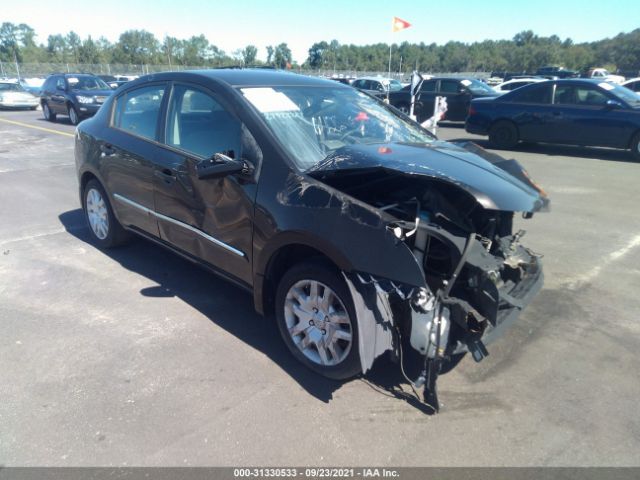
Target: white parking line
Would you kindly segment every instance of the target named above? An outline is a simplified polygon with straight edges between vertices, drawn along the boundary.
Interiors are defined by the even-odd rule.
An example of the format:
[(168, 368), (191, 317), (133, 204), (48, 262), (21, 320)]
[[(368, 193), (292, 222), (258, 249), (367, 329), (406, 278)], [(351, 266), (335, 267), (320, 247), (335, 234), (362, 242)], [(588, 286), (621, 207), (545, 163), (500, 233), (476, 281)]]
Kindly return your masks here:
[(632, 250), (640, 245), (640, 233), (632, 238), (628, 244), (606, 256), (601, 264), (594, 267), (584, 274), (576, 276), (565, 285), (570, 289), (575, 289), (584, 285), (585, 284), (590, 282), (598, 276), (604, 268), (608, 267), (611, 263), (620, 259), (626, 255)]

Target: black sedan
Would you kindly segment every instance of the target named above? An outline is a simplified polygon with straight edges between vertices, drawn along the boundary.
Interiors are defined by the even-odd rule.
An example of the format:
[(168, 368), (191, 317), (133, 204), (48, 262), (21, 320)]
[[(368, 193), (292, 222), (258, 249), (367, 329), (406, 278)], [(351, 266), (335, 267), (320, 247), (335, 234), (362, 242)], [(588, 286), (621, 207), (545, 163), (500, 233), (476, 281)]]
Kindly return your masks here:
[[(500, 94), (486, 84), (476, 79), (463, 77), (453, 78), (432, 78), (424, 81), (417, 97), (414, 112), (419, 123), (433, 116), (435, 96), (442, 96), (446, 98), (448, 107), (444, 120), (452, 121), (464, 121), (467, 116), (471, 100), (475, 98), (495, 97)], [(410, 109), (411, 97), (410, 85), (399, 91), (391, 92), (389, 96), (390, 103), (404, 113), (408, 114)]]
[(499, 148), (514, 148), (519, 141), (609, 147), (631, 150), (634, 157), (640, 161), (640, 95), (616, 84), (586, 79), (573, 79), (542, 82), (526, 86), (493, 99), (473, 100), (465, 127), (467, 132), (489, 136), (490, 142)]
[(538, 292), (544, 279), (538, 257), (519, 243), (523, 232), (512, 232), (514, 212), (524, 212), (527, 218), (547, 207), (548, 199), (530, 180), (520, 165), (483, 151), (471, 143), (458, 145), (442, 142), (386, 104), (356, 89), (327, 80), (268, 70), (213, 70), (193, 72), (170, 72), (146, 76), (121, 87), (92, 118), (78, 125), (75, 152), (81, 202), (95, 243), (106, 248), (124, 243), (132, 232), (160, 244), (252, 292), (255, 307), (260, 313), (273, 312), (285, 343), (296, 358), (312, 370), (330, 378), (344, 379), (368, 370), (379, 355), (391, 349), (417, 385), (427, 384), (431, 402), (440, 365), (470, 351), (478, 362), (487, 354), (485, 344), (500, 334)]

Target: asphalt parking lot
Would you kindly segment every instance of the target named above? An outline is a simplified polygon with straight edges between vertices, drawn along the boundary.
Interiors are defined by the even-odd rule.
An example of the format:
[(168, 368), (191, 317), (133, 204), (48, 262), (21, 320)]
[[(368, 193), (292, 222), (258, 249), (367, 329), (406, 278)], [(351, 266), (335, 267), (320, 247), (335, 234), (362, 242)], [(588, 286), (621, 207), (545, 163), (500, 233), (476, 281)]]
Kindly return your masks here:
[[(490, 356), (478, 365), (468, 358), (439, 380), (442, 413), (432, 417), (391, 392), (405, 388), (396, 369), (382, 363), (364, 378), (342, 383), (321, 379), (297, 364), (279, 338), (274, 322), (254, 314), (250, 295), (142, 239), (110, 252), (93, 247), (79, 205), (73, 155), (73, 127), (63, 118), (54, 124), (44, 121), (40, 112), (0, 112), (0, 466), (236, 465), (521, 466), (640, 465), (640, 217), (638, 213), (640, 168), (624, 151), (528, 145), (502, 155), (519, 159), (552, 199), (552, 211), (516, 224), (527, 231), (525, 245), (544, 254), (546, 286), (505, 337), (490, 347)], [(474, 138), (457, 125), (446, 125), (437, 132), (444, 139)]]

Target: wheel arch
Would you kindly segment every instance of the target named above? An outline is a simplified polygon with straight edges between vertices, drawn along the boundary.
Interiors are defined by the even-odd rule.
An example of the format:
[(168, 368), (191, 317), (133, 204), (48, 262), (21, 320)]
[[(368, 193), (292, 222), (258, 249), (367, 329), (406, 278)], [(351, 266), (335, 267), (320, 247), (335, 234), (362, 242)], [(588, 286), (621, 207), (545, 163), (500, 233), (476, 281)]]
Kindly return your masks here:
[(631, 134), (627, 144), (627, 148), (632, 149), (633, 149), (633, 145), (634, 141), (637, 137), (640, 137), (640, 128), (639, 128), (634, 131)]
[(488, 130), (489, 130), (494, 127), (497, 123), (502, 122), (506, 122), (511, 124), (515, 127), (518, 134), (518, 136), (520, 136), (520, 132), (518, 124), (512, 119), (508, 117), (499, 117), (493, 120), (492, 120), (489, 126)]
[(257, 311), (263, 314), (272, 313), (277, 286), (284, 274), (293, 266), (301, 262), (309, 260), (318, 261), (335, 268), (338, 270), (351, 271), (353, 267), (346, 257), (337, 248), (320, 239), (297, 233), (289, 233), (272, 241), (268, 247), (264, 249), (258, 258), (254, 272), (254, 304)]

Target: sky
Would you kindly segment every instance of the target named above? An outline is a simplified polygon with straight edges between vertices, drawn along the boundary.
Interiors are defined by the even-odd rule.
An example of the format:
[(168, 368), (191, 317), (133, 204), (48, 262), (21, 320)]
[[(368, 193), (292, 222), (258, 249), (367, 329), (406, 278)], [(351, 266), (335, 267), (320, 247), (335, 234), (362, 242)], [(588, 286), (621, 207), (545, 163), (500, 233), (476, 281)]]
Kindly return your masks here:
[[(640, 27), (640, 0), (609, 0), (605, 2), (591, 2), (583, 0), (493, 0), (489, 1), (375, 0), (358, 1), (340, 0), (208, 0), (158, 0), (152, 1), (120, 0), (105, 0), (94, 2), (87, 0), (0, 0), (0, 22), (26, 23), (36, 30), (38, 42), (46, 43), (47, 35), (73, 30), (83, 38), (90, 35), (95, 39), (102, 35), (114, 43), (123, 31), (130, 29), (144, 29), (150, 31), (160, 40), (167, 35), (183, 39), (203, 33), (210, 42), (228, 53), (252, 44), (259, 48), (258, 59), (266, 59), (266, 46), (286, 42), (292, 51), (294, 60), (301, 63), (307, 58), (309, 48), (315, 42), (335, 39), (342, 44), (400, 43), (404, 41), (443, 44), (450, 40), (469, 42), (491, 39), (510, 39), (519, 31), (530, 30), (541, 36), (557, 35), (563, 40), (568, 37), (577, 42), (598, 40)], [(413, 24), (409, 29), (391, 34), (391, 21), (395, 15)]]

